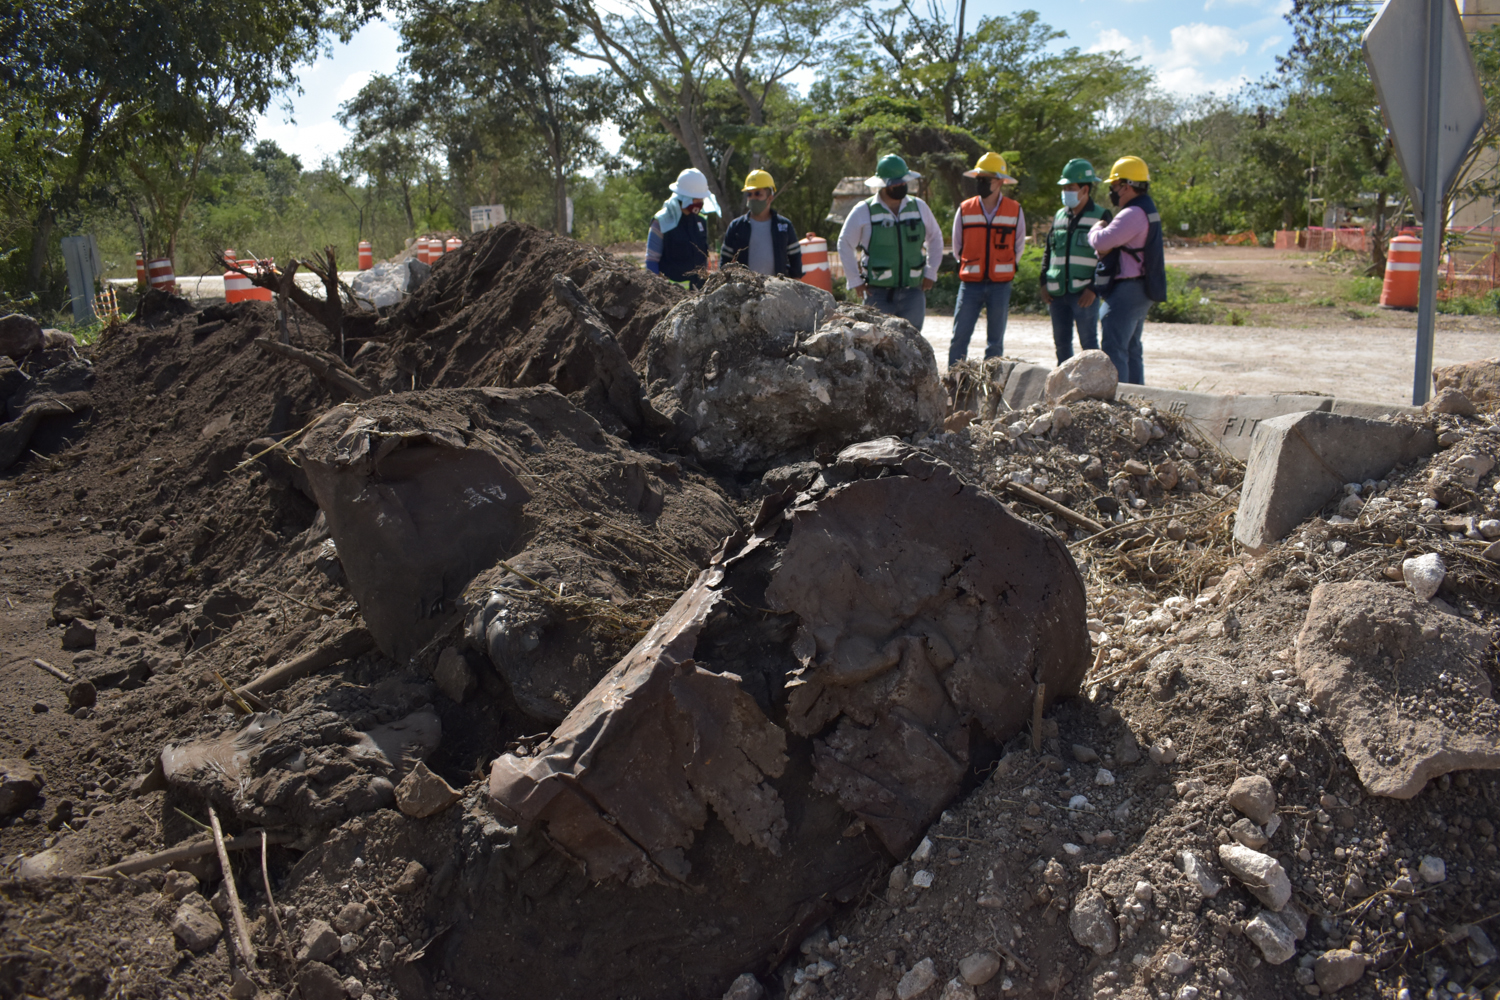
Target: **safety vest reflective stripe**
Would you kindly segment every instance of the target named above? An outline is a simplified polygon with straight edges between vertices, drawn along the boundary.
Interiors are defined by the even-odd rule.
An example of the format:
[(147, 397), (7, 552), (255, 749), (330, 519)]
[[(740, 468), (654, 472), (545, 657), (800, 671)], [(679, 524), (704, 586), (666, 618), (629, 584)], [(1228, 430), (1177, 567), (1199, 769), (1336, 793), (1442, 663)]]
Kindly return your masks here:
[(1161, 223), (1161, 217), (1159, 213), (1149, 213), (1147, 216), (1148, 222), (1157, 223)]
[(997, 215), (992, 220), (994, 225), (1016, 226), (1018, 222), (1018, 216), (1013, 214), (1005, 216)]
[(985, 215), (979, 214), (972, 215), (966, 214), (961, 217), (962, 225), (986, 225), (988, 221)]

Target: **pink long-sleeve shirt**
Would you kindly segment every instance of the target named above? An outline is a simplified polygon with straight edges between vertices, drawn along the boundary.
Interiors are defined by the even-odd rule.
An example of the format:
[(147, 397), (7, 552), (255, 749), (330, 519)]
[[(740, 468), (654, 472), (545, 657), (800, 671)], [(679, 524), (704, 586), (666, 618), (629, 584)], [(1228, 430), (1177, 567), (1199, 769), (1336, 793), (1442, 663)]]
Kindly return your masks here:
[[(1108, 226), (1095, 226), (1088, 234), (1088, 240), (1091, 246), (1100, 257), (1117, 247), (1144, 248), (1148, 234), (1150, 223), (1144, 210), (1133, 204), (1120, 209)], [(1143, 275), (1143, 263), (1131, 254), (1121, 254), (1118, 278), (1135, 278)]]

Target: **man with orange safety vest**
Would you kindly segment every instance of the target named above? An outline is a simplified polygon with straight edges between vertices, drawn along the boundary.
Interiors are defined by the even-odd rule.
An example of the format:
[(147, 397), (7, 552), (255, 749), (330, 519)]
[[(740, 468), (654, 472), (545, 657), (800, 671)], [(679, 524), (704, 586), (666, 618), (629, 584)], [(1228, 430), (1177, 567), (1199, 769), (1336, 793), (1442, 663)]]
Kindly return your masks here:
[(960, 282), (948, 358), (949, 367), (966, 357), (981, 307), (986, 311), (987, 331), (985, 358), (1001, 357), (1011, 295), (1017, 264), (1024, 248), (1026, 229), (1024, 213), (1016, 200), (1003, 193), (1002, 185), (1015, 183), (1002, 156), (987, 151), (965, 175), (976, 179), (976, 195), (961, 203), (954, 216), (952, 231), (953, 252), (958, 260)]
[(926, 291), (933, 287), (943, 254), (943, 241), (940, 227), (930, 207), (920, 198), (909, 194), (909, 182), (920, 178), (899, 155), (888, 154), (879, 160), (876, 174), (866, 180), (866, 186), (878, 193), (854, 206), (844, 222), (837, 246), (849, 285), (849, 290), (875, 309), (906, 319), (920, 331), (925, 319)]

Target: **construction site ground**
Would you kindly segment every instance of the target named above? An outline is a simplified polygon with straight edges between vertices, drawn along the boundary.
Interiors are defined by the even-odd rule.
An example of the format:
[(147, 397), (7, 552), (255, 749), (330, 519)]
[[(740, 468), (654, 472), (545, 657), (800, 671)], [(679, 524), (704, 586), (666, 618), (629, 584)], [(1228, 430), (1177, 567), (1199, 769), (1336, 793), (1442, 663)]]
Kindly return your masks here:
[[(1192, 436), (1172, 415), (1088, 398), (1061, 415), (1039, 406), (909, 436), (922, 449), (1066, 544), (1086, 584), (1092, 664), (1081, 691), (1002, 745), (908, 856), (892, 857), (858, 896), (747, 968), (772, 1000), (1268, 1000), (1328, 994), (1323, 957), (1338, 954), (1341, 996), (1372, 1000), (1494, 1000), (1500, 993), (1499, 783), (1493, 770), (1457, 770), (1408, 800), (1371, 795), (1298, 671), (1298, 641), (1319, 585), (1367, 583), (1400, 590), (1403, 558), (1440, 552), (1450, 568), (1441, 596), (1443, 621), (1491, 640), (1474, 668), (1495, 682), (1500, 565), (1481, 559), (1473, 525), (1500, 512), (1495, 472), (1448, 494), (1453, 456), (1500, 452), (1494, 416), (1429, 418), (1444, 448), (1363, 488), (1386, 499), (1348, 518), (1338, 497), (1269, 550), (1252, 556), (1231, 537), (1244, 465)], [(373, 724), (430, 703), (443, 718), (444, 745), (427, 761), (464, 799), (427, 820), (384, 807), (232, 858), (249, 934), (261, 958), (258, 985), (235, 979), (230, 908), (217, 858), (108, 878), (78, 873), (205, 838), (206, 801), (157, 779), (162, 748), (240, 729), (227, 691), (362, 620), (321, 515), (284, 460), (254, 454), (348, 399), (304, 368), (252, 347), (276, 332), (269, 305), (206, 312), (175, 302), (89, 348), (93, 415), (39, 436), (0, 482), (0, 756), (44, 773), (40, 800), (0, 820), (0, 997), (277, 997), (426, 1000), (478, 999), (439, 959), (450, 926), (432, 916), (456, 883), (442, 856), (463, 850), (460, 827), (484, 812), (487, 761), (547, 734), (492, 675), (460, 702), (440, 694), (427, 660), (398, 663), (372, 650), (295, 681), (273, 699), (285, 714), (315, 706)], [(421, 290), (391, 318), (350, 328), (348, 376), (382, 399), (416, 389), (552, 384), (593, 406), (586, 343), (547, 289), (561, 272), (581, 285), (632, 359), (682, 293), (592, 249), (512, 226), (477, 238), (439, 266), (468, 277)], [(1171, 259), (1249, 313), (1250, 326), (1148, 325), (1144, 353), (1149, 383), (1221, 392), (1320, 392), (1393, 403), (1410, 402), (1413, 317), (1315, 304), (1350, 275), (1309, 255), (1231, 248), (1174, 251)], [(1258, 898), (1216, 866), (1245, 820), (1227, 790), (1252, 775), (1274, 787), (1276, 823), (1261, 826), (1294, 894), (1282, 919), (1299, 934), (1294, 958), (1272, 965), (1254, 938)], [(1495, 318), (1440, 317), (1438, 363), (1500, 355)], [(682, 479), (718, 495), (747, 525), (773, 485), (683, 465)], [(1049, 365), (1051, 325), (1020, 315), (1012, 321), (1005, 354)], [(319, 964), (293, 957), (316, 920), (355, 925)], [(192, 949), (177, 930), (184, 905), (222, 918), (220, 938)], [(1110, 528), (1108, 545), (1007, 484), (1020, 484)], [(19, 878), (23, 863), (51, 851), (73, 867), (58, 877)], [(328, 353), (340, 347), (304, 315), (293, 344)], [(72, 601), (96, 632), (87, 648), (64, 639)], [(942, 366), (952, 321), (930, 316), (925, 334)], [(668, 975), (644, 952), (618, 974)], [(687, 533), (676, 527), (640, 541), (661, 552)], [(662, 590), (629, 609), (659, 611), (677, 595)], [(97, 682), (86, 702), (55, 671)], [(615, 992), (610, 996), (717, 997), (715, 993)], [(229, 837), (254, 827), (221, 809)], [(35, 362), (37, 373), (72, 361), (56, 352)], [(306, 978), (311, 966), (330, 969), (331, 985)], [(970, 356), (983, 355), (983, 321)]]

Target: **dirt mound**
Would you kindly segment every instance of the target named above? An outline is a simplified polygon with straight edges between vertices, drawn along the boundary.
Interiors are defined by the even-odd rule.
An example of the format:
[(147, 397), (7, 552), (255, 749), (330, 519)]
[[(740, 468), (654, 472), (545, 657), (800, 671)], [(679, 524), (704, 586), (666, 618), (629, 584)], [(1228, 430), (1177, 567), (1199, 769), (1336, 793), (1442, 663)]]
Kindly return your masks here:
[(569, 277), (605, 318), (627, 357), (637, 356), (650, 330), (685, 293), (682, 289), (624, 259), (522, 223), (507, 223), (469, 238), (457, 252), (443, 256), (433, 267), (430, 277), (399, 307), (376, 327), (377, 339), (356, 358), (356, 368), (368, 383), (384, 391), (493, 385), (518, 387), (550, 384), (566, 395), (584, 392), (599, 379), (591, 341), (570, 311), (553, 296), (554, 275)]

